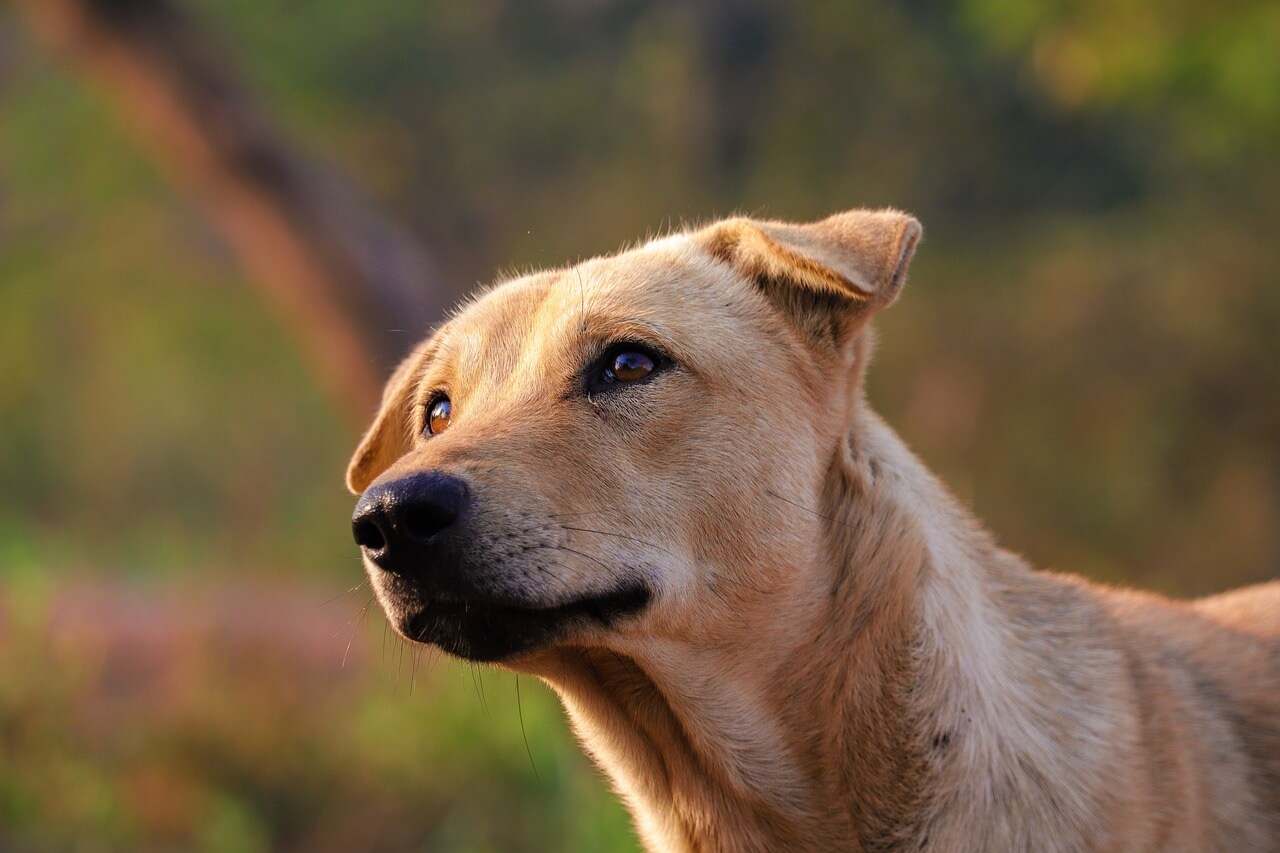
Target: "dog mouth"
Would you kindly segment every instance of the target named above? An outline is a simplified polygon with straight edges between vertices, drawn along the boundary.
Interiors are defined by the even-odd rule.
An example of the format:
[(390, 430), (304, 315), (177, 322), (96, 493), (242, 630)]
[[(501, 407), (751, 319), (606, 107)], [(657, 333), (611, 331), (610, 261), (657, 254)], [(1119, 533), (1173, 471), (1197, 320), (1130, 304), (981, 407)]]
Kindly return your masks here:
[(634, 583), (604, 594), (585, 596), (551, 606), (493, 601), (475, 598), (464, 599), (436, 597), (402, 609), (397, 628), (407, 639), (437, 646), (451, 655), (475, 662), (498, 662), (520, 654), (550, 645), (575, 630), (592, 627), (610, 628), (623, 618), (641, 613), (652, 599), (652, 592), (644, 584)]

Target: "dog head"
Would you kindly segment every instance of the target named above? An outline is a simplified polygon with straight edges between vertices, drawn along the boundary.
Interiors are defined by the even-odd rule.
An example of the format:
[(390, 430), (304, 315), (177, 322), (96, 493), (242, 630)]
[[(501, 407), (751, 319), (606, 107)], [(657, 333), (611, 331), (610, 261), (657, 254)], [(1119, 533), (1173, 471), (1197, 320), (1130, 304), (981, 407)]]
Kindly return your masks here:
[(895, 211), (854, 210), (809, 225), (732, 219), (559, 271), (536, 274), (499, 284), (465, 307), (402, 362), (385, 389), (382, 407), (351, 461), (346, 481), (360, 497), (352, 523), (374, 589), (392, 624), (405, 636), (472, 660), (510, 661), (547, 648), (597, 645), (626, 651), (654, 636), (710, 643), (734, 643), (736, 633), (775, 622), (821, 562), (817, 495), (857, 413), (869, 344), (868, 318), (896, 299), (922, 229), (913, 218)]

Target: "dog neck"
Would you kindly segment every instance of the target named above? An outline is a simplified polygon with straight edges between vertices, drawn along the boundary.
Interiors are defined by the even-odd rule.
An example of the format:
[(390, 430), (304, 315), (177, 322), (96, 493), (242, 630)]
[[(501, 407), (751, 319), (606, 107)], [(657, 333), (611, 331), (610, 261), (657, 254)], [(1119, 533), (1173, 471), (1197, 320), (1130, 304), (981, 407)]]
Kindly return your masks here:
[(1009, 632), (1002, 630), (1001, 591), (1031, 576), (1018, 561), (997, 548), (887, 426), (867, 410), (841, 453), (821, 496), (830, 570), (811, 598), (778, 607), (778, 624), (760, 628), (730, 649), (650, 643), (642, 655), (626, 656), (596, 649), (562, 649), (542, 675), (560, 695), (585, 746), (611, 775), (653, 849), (793, 849), (798, 838), (816, 850), (922, 842), (924, 833), (939, 829), (938, 811), (963, 783), (964, 774), (993, 766), (1000, 748), (994, 733), (1020, 724), (1006, 717), (1029, 705), (1018, 692), (1027, 690), (1010, 662), (1023, 656)]

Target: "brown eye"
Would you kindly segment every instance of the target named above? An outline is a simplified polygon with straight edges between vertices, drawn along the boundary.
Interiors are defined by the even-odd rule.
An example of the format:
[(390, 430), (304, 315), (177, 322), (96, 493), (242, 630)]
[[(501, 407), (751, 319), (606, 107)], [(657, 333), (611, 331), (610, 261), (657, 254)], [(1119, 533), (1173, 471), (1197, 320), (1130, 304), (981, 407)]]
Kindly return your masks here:
[(437, 435), (446, 430), (450, 425), (452, 409), (451, 402), (448, 397), (440, 396), (431, 403), (427, 415), (427, 429), (430, 434)]
[(660, 351), (642, 343), (620, 342), (605, 350), (591, 366), (586, 376), (585, 391), (589, 398), (592, 394), (622, 392), (623, 386), (642, 385), (674, 366), (674, 362)]
[(635, 350), (626, 350), (617, 354), (606, 369), (604, 378), (606, 382), (621, 382), (626, 383), (639, 381), (649, 376), (655, 370), (656, 366), (654, 359), (645, 353)]

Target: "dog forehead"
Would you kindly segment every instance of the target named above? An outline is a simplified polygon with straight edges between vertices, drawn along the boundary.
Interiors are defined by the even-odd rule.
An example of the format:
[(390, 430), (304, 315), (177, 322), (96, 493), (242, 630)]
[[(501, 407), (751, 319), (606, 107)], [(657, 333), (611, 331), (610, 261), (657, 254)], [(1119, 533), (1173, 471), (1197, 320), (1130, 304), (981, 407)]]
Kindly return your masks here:
[(704, 337), (721, 326), (727, 335), (733, 320), (754, 304), (732, 273), (680, 234), (611, 256), (589, 260), (573, 267), (527, 275), (496, 285), (466, 308), (451, 322), (446, 348), (460, 361), (510, 364), (536, 352), (580, 344), (585, 337), (626, 339), (629, 332), (645, 328), (670, 345)]

